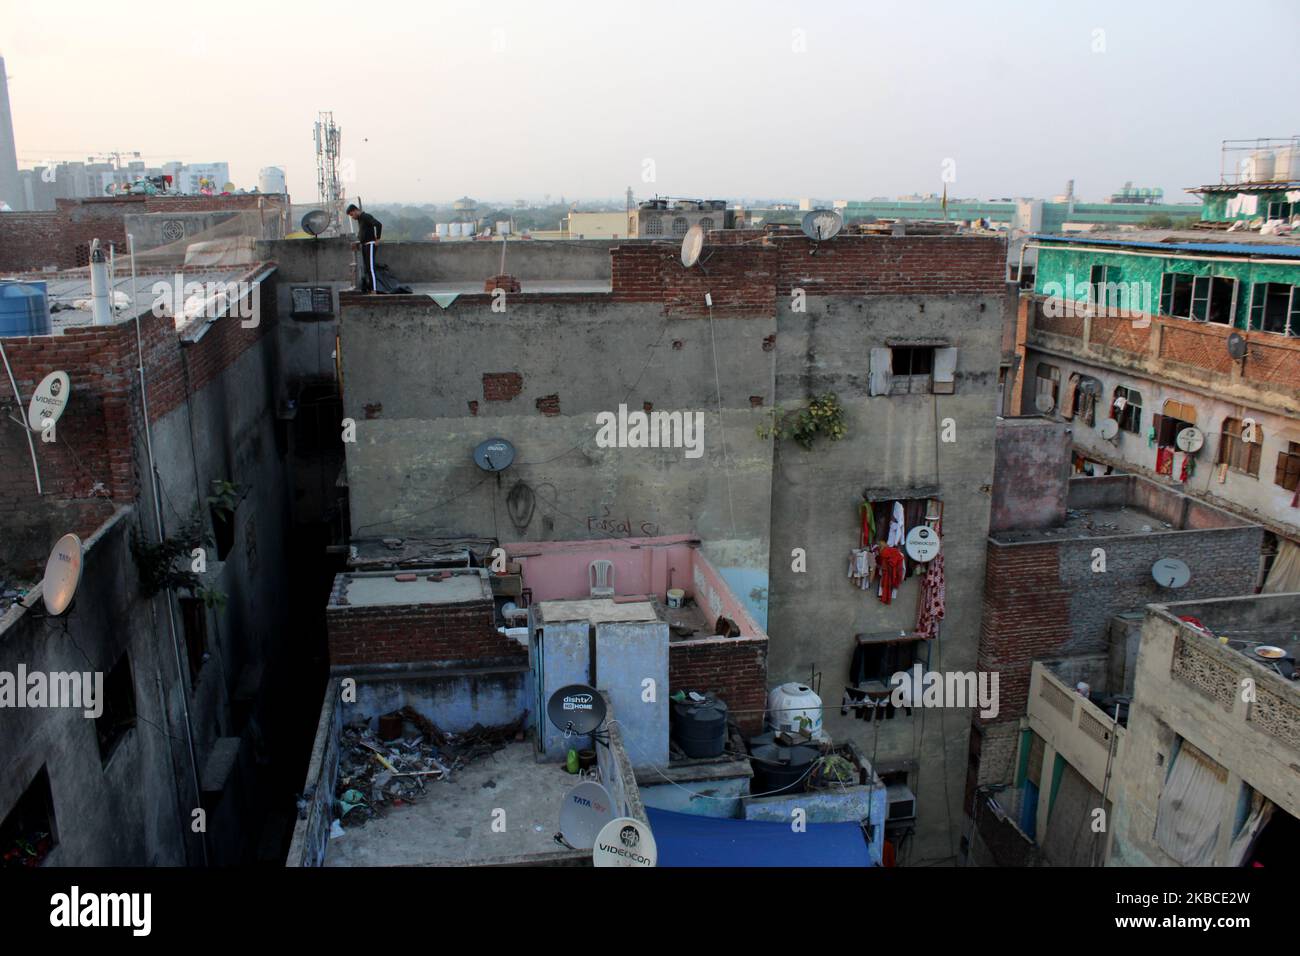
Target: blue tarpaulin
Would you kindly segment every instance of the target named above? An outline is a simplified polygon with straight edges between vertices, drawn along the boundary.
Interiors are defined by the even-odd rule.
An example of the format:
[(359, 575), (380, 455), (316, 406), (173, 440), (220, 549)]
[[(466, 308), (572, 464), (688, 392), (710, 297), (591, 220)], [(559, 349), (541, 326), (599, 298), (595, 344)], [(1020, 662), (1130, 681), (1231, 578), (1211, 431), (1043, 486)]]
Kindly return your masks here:
[(856, 822), (808, 824), (805, 832), (795, 832), (789, 823), (717, 818), (671, 812), (647, 807), (646, 811), (657, 848), (659, 867), (869, 867), (872, 863), (861, 827)]

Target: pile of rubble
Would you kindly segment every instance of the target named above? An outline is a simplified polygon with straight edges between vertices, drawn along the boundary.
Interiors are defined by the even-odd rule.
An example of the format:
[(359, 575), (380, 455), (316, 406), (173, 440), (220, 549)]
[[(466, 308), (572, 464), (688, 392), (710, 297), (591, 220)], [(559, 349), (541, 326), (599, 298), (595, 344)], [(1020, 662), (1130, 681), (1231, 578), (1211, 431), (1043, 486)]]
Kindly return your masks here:
[[(418, 801), (431, 781), (447, 779), (451, 773), (523, 736), (527, 713), (511, 724), (485, 728), (477, 724), (463, 733), (447, 733), (409, 706), (379, 718), (380, 733), (370, 730), (370, 721), (362, 717), (342, 728), (339, 770), (336, 787), (339, 820), (346, 827), (360, 826), (370, 819), (385, 815), (390, 809)], [(384, 730), (395, 734), (389, 739), (381, 739)]]

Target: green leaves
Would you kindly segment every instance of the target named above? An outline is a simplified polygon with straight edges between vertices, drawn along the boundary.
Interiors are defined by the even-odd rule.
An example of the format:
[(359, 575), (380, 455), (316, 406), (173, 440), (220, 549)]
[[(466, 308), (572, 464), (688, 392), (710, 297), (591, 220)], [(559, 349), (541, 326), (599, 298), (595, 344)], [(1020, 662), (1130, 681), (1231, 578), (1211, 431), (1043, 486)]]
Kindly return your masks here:
[(778, 407), (772, 410), (770, 423), (758, 426), (757, 433), (760, 438), (792, 439), (805, 449), (811, 449), (818, 437), (823, 436), (831, 441), (840, 441), (848, 432), (836, 393), (826, 393), (811, 400), (805, 408), (785, 412)]

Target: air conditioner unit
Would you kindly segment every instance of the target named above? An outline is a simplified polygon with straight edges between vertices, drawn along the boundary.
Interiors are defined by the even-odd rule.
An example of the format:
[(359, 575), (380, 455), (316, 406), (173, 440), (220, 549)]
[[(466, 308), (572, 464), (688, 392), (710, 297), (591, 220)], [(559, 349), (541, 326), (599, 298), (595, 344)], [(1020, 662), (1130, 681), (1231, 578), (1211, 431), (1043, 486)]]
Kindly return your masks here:
[(916, 798), (912, 791), (906, 786), (902, 784), (888, 785), (886, 789), (887, 799), (887, 810), (886, 823), (915, 819), (916, 815)]

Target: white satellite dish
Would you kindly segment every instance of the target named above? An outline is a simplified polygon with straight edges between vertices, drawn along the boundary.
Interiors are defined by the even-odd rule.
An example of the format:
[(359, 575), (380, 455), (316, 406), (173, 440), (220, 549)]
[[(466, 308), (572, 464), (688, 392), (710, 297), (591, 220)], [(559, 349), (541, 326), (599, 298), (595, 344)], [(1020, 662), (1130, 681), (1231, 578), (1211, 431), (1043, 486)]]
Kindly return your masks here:
[(1100, 437), (1108, 441), (1113, 441), (1119, 433), (1118, 423), (1115, 419), (1107, 418), (1101, 421), (1098, 426), (1098, 430)]
[(1048, 414), (1055, 408), (1055, 401), (1049, 393), (1039, 393), (1035, 399), (1035, 406), (1038, 411), (1043, 414)]
[(926, 525), (921, 525), (912, 528), (906, 535), (905, 546), (908, 555), (914, 560), (921, 563), (926, 563), (934, 559), (939, 554), (941, 545), (939, 534), (932, 528)]
[(78, 586), (82, 568), (82, 542), (76, 534), (68, 533), (57, 541), (48, 558), (42, 583), (43, 602), (49, 614), (55, 616), (63, 614), (71, 604)]
[(613, 801), (605, 787), (597, 782), (589, 780), (579, 784), (566, 794), (560, 814), (560, 832), (567, 843), (575, 849), (589, 850), (594, 848), (596, 838), (603, 827), (615, 817)]
[(802, 217), (801, 228), (803, 232), (807, 237), (816, 241), (824, 241), (834, 238), (842, 228), (843, 220), (840, 214), (836, 210), (822, 208), (811, 210)]
[(33, 431), (41, 431), (48, 423), (52, 424), (58, 421), (66, 407), (70, 393), (70, 378), (65, 371), (55, 371), (48, 374), (37, 387), (29, 403), (28, 424)]
[(1173, 558), (1161, 558), (1152, 565), (1152, 577), (1161, 587), (1180, 588), (1187, 584), (1190, 579), (1190, 571), (1188, 567), (1183, 561)]
[(695, 225), (688, 230), (683, 239), (681, 249), (681, 261), (684, 267), (690, 268), (697, 263), (703, 248), (705, 236), (703, 228), (699, 225)]
[(630, 817), (620, 817), (607, 822), (597, 835), (593, 849), (593, 863), (595, 867), (654, 867), (657, 863), (657, 847), (653, 836), (648, 826)]
[(1176, 437), (1175, 442), (1178, 448), (1187, 453), (1194, 453), (1204, 446), (1204, 434), (1198, 429), (1193, 426), (1180, 430)]

